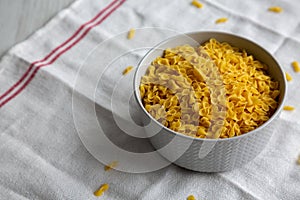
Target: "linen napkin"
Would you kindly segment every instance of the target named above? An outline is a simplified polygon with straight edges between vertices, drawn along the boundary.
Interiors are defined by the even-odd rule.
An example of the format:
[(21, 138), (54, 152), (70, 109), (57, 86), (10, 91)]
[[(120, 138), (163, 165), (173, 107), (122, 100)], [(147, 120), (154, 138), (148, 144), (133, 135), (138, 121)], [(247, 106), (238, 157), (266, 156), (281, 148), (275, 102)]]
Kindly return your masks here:
[[(0, 74), (0, 199), (144, 199), (185, 199), (192, 194), (197, 199), (282, 199), (291, 200), (300, 198), (300, 167), (295, 163), (300, 150), (300, 128), (298, 108), (300, 95), (298, 89), (300, 85), (299, 74), (295, 74), (289, 63), (295, 60), (300, 60), (300, 1), (261, 1), (257, 0), (240, 2), (229, 0), (225, 2), (220, 0), (210, 1), (202, 0), (203, 7), (199, 9), (191, 5), (191, 1), (181, 0), (150, 1), (118, 0), (78, 0), (68, 8), (62, 11), (42, 28), (25, 41), (15, 46), (0, 61)], [(128, 172), (113, 170), (105, 172), (103, 163), (96, 160), (107, 152), (92, 152), (91, 145), (97, 145), (100, 141), (95, 141), (91, 144), (84, 143), (86, 136), (99, 132), (86, 124), (87, 119), (95, 120), (95, 116), (102, 130), (110, 141), (125, 151), (140, 154), (149, 152), (153, 150), (147, 139), (133, 137), (127, 134), (136, 132), (130, 129), (131, 122), (121, 110), (129, 111), (138, 124), (139, 118), (135, 106), (131, 103), (133, 72), (123, 77), (122, 72), (129, 65), (135, 66), (150, 47), (173, 35), (193, 31), (204, 31), (217, 30), (237, 34), (253, 40), (273, 54), (287, 72), (293, 76), (293, 80), (287, 84), (289, 88), (286, 104), (295, 106), (296, 110), (292, 112), (283, 111), (272, 138), (267, 147), (260, 155), (247, 165), (229, 172), (211, 174), (194, 172), (169, 164), (160, 169), (139, 173), (144, 168), (153, 167), (149, 161), (143, 166), (138, 166)], [(111, 186), (102, 197), (96, 197), (93, 193), (102, 183), (107, 183)], [(279, 6), (283, 8), (283, 13), (274, 13), (267, 11), (270, 6)], [(131, 40), (127, 40), (127, 31), (132, 28), (136, 29), (135, 37)], [(228, 20), (225, 24), (215, 24), (216, 19), (227, 16)], [(122, 122), (127, 121), (129, 126), (118, 124), (118, 118)], [(118, 158), (118, 153), (110, 159)]]

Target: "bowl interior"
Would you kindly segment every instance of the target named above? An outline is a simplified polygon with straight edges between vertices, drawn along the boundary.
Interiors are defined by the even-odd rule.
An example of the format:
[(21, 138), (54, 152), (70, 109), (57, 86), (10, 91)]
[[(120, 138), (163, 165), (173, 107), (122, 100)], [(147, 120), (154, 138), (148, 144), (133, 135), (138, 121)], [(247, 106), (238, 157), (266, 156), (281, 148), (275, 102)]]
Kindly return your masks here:
[[(143, 110), (151, 119), (155, 120), (145, 109), (140, 98), (140, 93), (139, 88), (141, 77), (145, 74), (148, 67), (154, 59), (158, 57), (163, 55), (163, 51), (167, 48), (170, 48), (182, 45), (188, 44), (192, 46), (198, 46), (212, 38), (214, 38), (220, 42), (226, 42), (233, 46), (246, 50), (248, 54), (254, 55), (254, 58), (268, 65), (267, 73), (275, 80), (279, 82), (279, 87), (280, 93), (278, 106), (276, 110), (269, 120), (259, 127), (247, 133), (248, 134), (259, 129), (262, 129), (265, 125), (271, 121), (278, 115), (282, 108), (286, 94), (286, 82), (285, 78), (284, 73), (280, 66), (274, 57), (267, 51), (264, 48), (249, 40), (236, 35), (231, 34), (222, 32), (193, 32), (172, 37), (162, 42), (149, 51), (144, 57), (139, 64), (137, 70), (135, 74), (134, 83), (135, 95), (139, 105)], [(243, 135), (232, 137), (235, 138), (245, 135), (246, 134), (241, 134)]]

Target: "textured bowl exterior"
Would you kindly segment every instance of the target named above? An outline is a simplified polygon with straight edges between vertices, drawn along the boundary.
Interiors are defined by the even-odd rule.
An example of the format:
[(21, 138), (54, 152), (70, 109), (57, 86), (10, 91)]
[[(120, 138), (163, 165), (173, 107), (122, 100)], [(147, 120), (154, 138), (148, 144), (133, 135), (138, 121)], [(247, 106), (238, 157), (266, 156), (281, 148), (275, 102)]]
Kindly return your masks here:
[[(256, 44), (246, 39), (230, 34), (218, 32), (198, 32), (185, 34), (190, 38), (180, 36), (176, 36), (165, 41), (149, 52), (140, 63), (135, 75), (135, 96), (141, 110), (146, 133), (148, 134), (151, 142), (161, 155), (175, 164), (184, 168), (201, 172), (219, 172), (231, 170), (242, 166), (252, 160), (264, 149), (271, 137), (279, 115), (283, 105), (286, 93), (286, 83), (283, 72), (278, 63), (268, 52)], [(195, 45), (195, 41), (201, 44), (213, 37), (220, 41), (225, 41), (235, 46), (245, 49), (259, 60), (264, 61), (269, 67), (268, 72), (275, 80), (279, 81), (280, 92), (279, 105), (276, 111), (270, 119), (261, 126), (251, 132), (231, 138), (223, 139), (205, 139), (189, 137), (173, 131), (165, 127), (155, 120), (144, 108), (140, 99), (139, 91), (140, 79), (145, 73), (147, 67), (153, 59), (162, 54), (162, 49), (169, 47), (174, 47), (179, 45), (188, 44)], [(176, 144), (168, 148), (163, 148), (172, 141), (176, 138)], [(157, 134), (153, 136), (153, 130), (160, 130)], [(149, 126), (149, 122), (157, 122), (153, 123)], [(162, 151), (158, 150), (165, 149)]]
[[(218, 141), (212, 140), (194, 140), (190, 138), (183, 137), (179, 138), (176, 147), (170, 148), (166, 151), (159, 153), (164, 157), (177, 165), (190, 170), (202, 172), (217, 172), (228, 171), (242, 166), (252, 160), (264, 149), (272, 135), (277, 118), (262, 129), (253, 133), (254, 134), (244, 135), (247, 137), (238, 137), (233, 140), (219, 139)], [(160, 149), (167, 145), (175, 136), (166, 129), (162, 129), (159, 133), (152, 137), (149, 138), (155, 149)], [(204, 145), (209, 146), (213, 146), (213, 149), (203, 158), (199, 158), (199, 154), (200, 148)], [(188, 149), (174, 162), (173, 159), (182, 153), (182, 147), (191, 140), (193, 140)], [(152, 128), (146, 132), (151, 133)]]

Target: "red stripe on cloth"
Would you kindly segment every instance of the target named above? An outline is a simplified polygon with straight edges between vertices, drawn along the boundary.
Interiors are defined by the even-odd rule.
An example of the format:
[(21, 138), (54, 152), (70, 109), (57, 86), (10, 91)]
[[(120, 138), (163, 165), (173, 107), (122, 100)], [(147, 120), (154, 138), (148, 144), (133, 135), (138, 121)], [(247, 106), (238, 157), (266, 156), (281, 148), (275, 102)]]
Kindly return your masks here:
[(36, 64), (40, 63), (45, 61), (50, 57), (58, 50), (63, 47), (78, 35), (81, 31), (86, 26), (92, 23), (97, 19), (108, 9), (118, 1), (119, 0), (115, 0), (107, 6), (102, 10), (92, 19), (79, 27), (79, 29), (68, 39), (63, 43), (50, 52), (44, 59), (37, 61), (33, 62), (27, 70), (19, 80), (2, 95), (0, 96), (0, 100), (4, 98), (6, 96), (13, 90), (27, 77), (29, 73)]
[(17, 83), (16, 83), (0, 97), (0, 100), (4, 98), (6, 96), (15, 88), (27, 77), (31, 70), (35, 65), (35, 64), (43, 62), (47, 60), (52, 55), (61, 48), (68, 44), (72, 39), (76, 37), (81, 30), (87, 25), (88, 25), (93, 22), (107, 10), (111, 7), (117, 2), (116, 6), (111, 9), (101, 20), (92, 26), (85, 30), (81, 36), (67, 47), (60, 52), (52, 59), (47, 63), (41, 65), (37, 65), (33, 72), (28, 79), (17, 91), (12, 94), (2, 102), (0, 104), (0, 108), (3, 106), (25, 89), (26, 87), (32, 80), (35, 76), (39, 69), (46, 66), (51, 64), (57, 60), (60, 56), (69, 50), (85, 37), (91, 29), (100, 24), (119, 7), (127, 0), (122, 0), (118, 2), (118, 0), (115, 0), (110, 4), (98, 14), (91, 20), (88, 22), (82, 25), (69, 39), (62, 44), (57, 47), (49, 54), (42, 60), (33, 62), (25, 73)]

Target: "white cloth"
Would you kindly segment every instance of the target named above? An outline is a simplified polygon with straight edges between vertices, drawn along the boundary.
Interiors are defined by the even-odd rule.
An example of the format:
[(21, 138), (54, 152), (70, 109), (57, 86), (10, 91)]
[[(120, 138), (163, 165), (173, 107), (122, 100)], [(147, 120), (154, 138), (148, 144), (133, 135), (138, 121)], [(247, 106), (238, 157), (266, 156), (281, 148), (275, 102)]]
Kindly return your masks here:
[[(187, 0), (145, 1), (127, 0), (100, 24), (92, 29), (84, 38), (50, 65), (41, 68), (23, 91), (0, 108), (0, 199), (98, 199), (92, 193), (103, 183), (109, 183), (110, 188), (101, 199), (144, 199), (184, 199), (192, 193), (197, 199), (267, 199), (280, 199), (291, 200), (300, 198), (300, 166), (296, 165), (296, 159), (300, 152), (299, 93), (297, 92), (300, 85), (299, 75), (294, 73), (290, 65), (293, 60), (300, 60), (300, 1), (264, 1), (258, 0), (238, 2), (233, 0), (200, 1), (205, 5), (202, 9), (194, 8)], [(143, 29), (137, 31), (136, 36), (133, 40), (126, 40), (126, 32), (131, 28), (142, 28), (144, 27), (162, 27), (172, 32), (185, 32), (207, 30), (220, 30), (237, 34), (255, 41), (275, 55), (285, 70), (292, 74), (294, 81), (287, 83), (289, 87), (286, 104), (296, 106), (295, 112), (282, 112), (276, 130), (268, 146), (255, 160), (240, 168), (229, 172), (210, 174), (193, 172), (171, 165), (160, 170), (148, 173), (134, 174), (115, 171), (104, 172), (103, 165), (90, 154), (79, 139), (73, 119), (72, 106), (72, 94), (77, 72), (93, 48), (102, 43), (109, 38), (114, 37), (108, 48), (99, 55), (99, 63), (94, 63), (95, 68), (103, 69), (111, 61), (111, 57), (132, 49), (146, 46), (150, 47), (170, 35), (162, 33), (145, 36)], [(62, 11), (44, 27), (28, 39), (12, 48), (0, 61), (0, 96), (21, 78), (32, 62), (40, 60), (70, 37), (80, 26), (96, 15), (113, 0), (78, 0), (69, 8)], [(111, 135), (118, 134), (118, 130), (111, 117), (102, 110), (110, 109), (110, 97), (113, 87), (120, 78), (125, 65), (135, 65), (145, 52), (135, 51), (124, 57), (104, 73), (101, 80), (104, 86), (96, 90), (96, 107), (99, 113), (99, 118)], [(125, 149), (134, 150), (136, 145), (142, 151), (147, 150), (148, 146), (138, 145), (138, 141), (133, 141), (120, 138), (120, 145)], [(267, 11), (268, 7), (276, 5), (281, 6), (284, 11), (278, 14)], [(85, 77), (85, 87), (89, 88), (89, 76), (94, 72), (87, 69)], [(221, 17), (229, 18), (227, 23), (215, 25), (215, 20)], [(92, 99), (81, 90), (82, 99)], [(132, 71), (128, 76), (128, 81), (133, 75)], [(89, 113), (82, 112), (83, 117)], [(124, 84), (124, 90), (129, 88)], [(120, 104), (125, 103), (120, 99)]]

